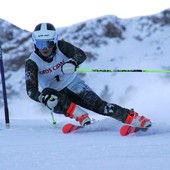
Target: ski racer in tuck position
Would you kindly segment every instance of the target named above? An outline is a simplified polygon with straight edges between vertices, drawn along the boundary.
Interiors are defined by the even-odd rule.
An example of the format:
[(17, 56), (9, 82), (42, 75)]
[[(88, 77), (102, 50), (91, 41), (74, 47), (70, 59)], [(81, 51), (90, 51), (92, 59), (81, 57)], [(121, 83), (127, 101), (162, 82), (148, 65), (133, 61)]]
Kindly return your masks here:
[(26, 90), (29, 97), (34, 100), (43, 104), (56, 113), (64, 114), (67, 117), (73, 118), (77, 121), (79, 121), (82, 126), (92, 123), (88, 114), (79, 107), (80, 106), (87, 109), (102, 115), (111, 117), (120, 121), (127, 124), (138, 127), (149, 127), (151, 123), (150, 119), (140, 115), (132, 110), (124, 108), (116, 104), (110, 103), (101, 99), (86, 83), (77, 76), (76, 69), (81, 63), (85, 61), (86, 57), (85, 53), (80, 49), (69, 43), (63, 40), (58, 40), (58, 35), (55, 28), (52, 24), (48, 23), (39, 23), (35, 28), (32, 34), (32, 39), (34, 44), (35, 50), (26, 61), (25, 66), (26, 86)]

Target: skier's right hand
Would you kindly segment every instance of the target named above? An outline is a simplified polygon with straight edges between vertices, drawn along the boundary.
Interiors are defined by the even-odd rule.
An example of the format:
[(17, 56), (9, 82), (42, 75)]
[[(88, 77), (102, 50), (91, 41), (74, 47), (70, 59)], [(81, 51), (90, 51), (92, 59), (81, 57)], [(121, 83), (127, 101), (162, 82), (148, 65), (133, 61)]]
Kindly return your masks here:
[(45, 94), (41, 93), (39, 97), (39, 101), (49, 108), (50, 109), (52, 110), (57, 104), (58, 102), (58, 97), (54, 95), (50, 94)]

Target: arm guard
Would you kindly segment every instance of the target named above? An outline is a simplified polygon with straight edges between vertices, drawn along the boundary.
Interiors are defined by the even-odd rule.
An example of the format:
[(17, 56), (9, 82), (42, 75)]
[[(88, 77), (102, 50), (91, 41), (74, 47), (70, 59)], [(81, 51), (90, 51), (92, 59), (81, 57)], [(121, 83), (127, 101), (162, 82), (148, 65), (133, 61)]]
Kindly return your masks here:
[(38, 96), (39, 98), (40, 93), (38, 89), (38, 68), (35, 62), (29, 59), (28, 59), (25, 64), (25, 73), (26, 89), (27, 93), (30, 98), (38, 102), (39, 102)]

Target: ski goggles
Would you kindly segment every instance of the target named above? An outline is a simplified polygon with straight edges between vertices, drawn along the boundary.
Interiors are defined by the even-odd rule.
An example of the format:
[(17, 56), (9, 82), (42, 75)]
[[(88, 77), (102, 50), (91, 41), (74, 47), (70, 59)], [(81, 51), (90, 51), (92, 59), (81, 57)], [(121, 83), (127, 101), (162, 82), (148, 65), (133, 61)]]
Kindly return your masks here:
[(39, 49), (47, 48), (51, 48), (55, 46), (55, 45), (54, 41), (47, 40), (49, 41), (41, 40), (37, 40), (35, 44), (35, 46)]

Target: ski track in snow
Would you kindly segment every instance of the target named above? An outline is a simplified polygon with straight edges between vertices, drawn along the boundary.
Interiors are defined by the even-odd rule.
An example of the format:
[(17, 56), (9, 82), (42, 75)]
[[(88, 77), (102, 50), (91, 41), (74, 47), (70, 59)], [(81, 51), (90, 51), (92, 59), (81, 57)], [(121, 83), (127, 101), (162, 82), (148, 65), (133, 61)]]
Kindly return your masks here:
[[(3, 123), (0, 124), (1, 131), (0, 132), (0, 170), (38, 170), (57, 169), (66, 170), (70, 169), (77, 170), (81, 169), (83, 170), (87, 169), (92, 170), (97, 169), (101, 170), (106, 169), (110, 170), (113, 169), (120, 170), (124, 169), (129, 170), (135, 170), (136, 168), (139, 170), (158, 170), (162, 169), (167, 170), (169, 169), (170, 151), (170, 126), (168, 125), (155, 123), (147, 132), (142, 132), (125, 137), (120, 136), (119, 129), (121, 127), (122, 123), (109, 118), (107, 119), (103, 119), (96, 123), (79, 130), (76, 133), (64, 135), (61, 130), (65, 123), (64, 121), (58, 122), (57, 126), (55, 129), (49, 119), (40, 120), (30, 119), (29, 120), (19, 119), (11, 119), (11, 128), (7, 129)], [(3, 122), (1, 118), (0, 122)]]

